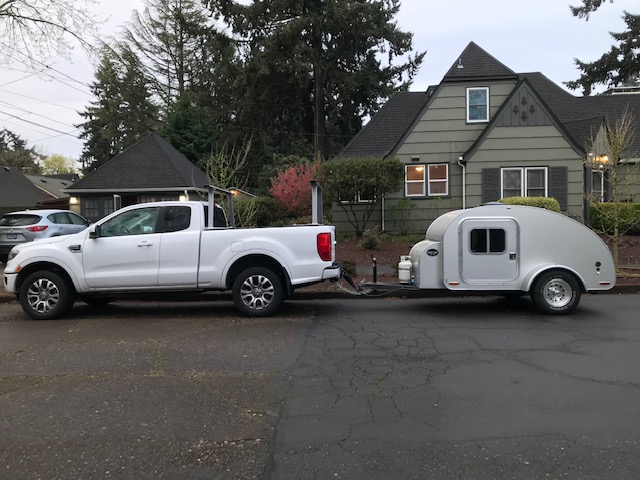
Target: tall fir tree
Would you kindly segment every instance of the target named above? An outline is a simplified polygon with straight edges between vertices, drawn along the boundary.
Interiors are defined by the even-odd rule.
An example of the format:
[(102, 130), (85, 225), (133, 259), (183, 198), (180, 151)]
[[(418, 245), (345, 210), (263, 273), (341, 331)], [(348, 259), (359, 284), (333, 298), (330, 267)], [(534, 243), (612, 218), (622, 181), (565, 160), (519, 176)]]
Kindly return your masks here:
[(227, 129), (233, 114), (234, 82), (237, 75), (236, 47), (226, 35), (215, 28), (208, 12), (201, 3), (194, 0), (146, 0), (143, 13), (135, 12), (133, 20), (124, 31), (120, 45), (122, 49), (128, 49), (140, 59), (141, 72), (147, 80), (154, 99), (158, 102), (163, 118), (163, 124), (160, 133), (189, 158), (196, 163), (204, 161), (218, 144), (229, 139)]
[(100, 64), (95, 75), (96, 79), (91, 85), (91, 91), (96, 100), (80, 114), (86, 121), (76, 126), (82, 130), (80, 137), (86, 140), (81, 157), (84, 172), (95, 169), (139, 140), (150, 131), (155, 130), (158, 124), (158, 107), (152, 102), (146, 81), (140, 70), (140, 63), (131, 51), (125, 50), (119, 53), (106, 46), (102, 51)]
[[(640, 15), (635, 15), (625, 11), (622, 17), (627, 27), (624, 32), (616, 33), (610, 32), (611, 36), (617, 43), (607, 52), (598, 59), (592, 62), (584, 62), (578, 59), (574, 59), (575, 64), (581, 73), (580, 77), (576, 80), (564, 83), (571, 90), (581, 90), (586, 97), (591, 94), (594, 86), (602, 85), (607, 88), (628, 84), (640, 84), (640, 51), (638, 47), (640, 43)], [(570, 7), (574, 16), (588, 20), (590, 15), (602, 6), (603, 0), (583, 0), (582, 5), (575, 7)]]
[(303, 155), (326, 158), (340, 150), (361, 127), (364, 118), (376, 112), (382, 103), (394, 92), (407, 88), (423, 59), (423, 52), (412, 56), (412, 35), (399, 29), (393, 20), (400, 8), (400, 0), (262, 0), (249, 3), (229, 0), (204, 0), (217, 17), (232, 27), (243, 50), (244, 70), (238, 82), (243, 101), (239, 108), (238, 122), (255, 133), (263, 156), (268, 158), (275, 153)]

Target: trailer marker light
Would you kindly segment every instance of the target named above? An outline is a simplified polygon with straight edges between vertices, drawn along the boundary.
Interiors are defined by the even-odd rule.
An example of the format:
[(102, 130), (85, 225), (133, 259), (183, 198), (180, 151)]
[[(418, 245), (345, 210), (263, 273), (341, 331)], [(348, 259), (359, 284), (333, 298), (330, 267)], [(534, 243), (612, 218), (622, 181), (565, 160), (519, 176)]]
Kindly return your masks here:
[(458, 286), (460, 285), (459, 282), (455, 281), (449, 282), (449, 285), (452, 286)]
[(603, 282), (599, 282), (599, 285), (606, 286), (610, 285), (611, 283), (612, 282), (604, 281)]

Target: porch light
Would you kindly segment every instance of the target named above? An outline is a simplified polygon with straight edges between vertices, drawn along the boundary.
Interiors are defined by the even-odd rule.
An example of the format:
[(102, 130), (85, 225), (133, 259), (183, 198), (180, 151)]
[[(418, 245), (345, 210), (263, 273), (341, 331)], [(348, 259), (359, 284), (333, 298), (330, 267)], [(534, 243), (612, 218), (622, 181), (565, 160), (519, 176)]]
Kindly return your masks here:
[(69, 199), (70, 206), (71, 205), (77, 205), (78, 203), (78, 198), (74, 196), (71, 196)]

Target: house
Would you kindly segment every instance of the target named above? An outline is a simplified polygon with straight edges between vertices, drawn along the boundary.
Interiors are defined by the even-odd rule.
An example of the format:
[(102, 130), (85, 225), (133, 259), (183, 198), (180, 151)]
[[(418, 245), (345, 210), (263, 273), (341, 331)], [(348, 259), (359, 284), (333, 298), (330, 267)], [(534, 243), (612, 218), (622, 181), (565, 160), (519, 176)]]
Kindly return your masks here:
[[(565, 214), (580, 219), (586, 218), (586, 194), (607, 198), (607, 170), (602, 151), (593, 151), (604, 125), (615, 121), (627, 109), (637, 117), (640, 126), (640, 94), (607, 94), (589, 97), (576, 97), (551, 81), (541, 73), (516, 73), (493, 57), (472, 41), (447, 71), (439, 85), (430, 87), (426, 92), (400, 92), (395, 94), (335, 159), (354, 157), (397, 157), (405, 166), (404, 189), (384, 197), (368, 228), (378, 224), (384, 231), (424, 231), (431, 221), (442, 213), (456, 209), (472, 207), (511, 196), (546, 196), (556, 198)], [(338, 230), (347, 230), (351, 228), (340, 208), (334, 208), (333, 220)], [(626, 160), (629, 165), (639, 162), (640, 131), (631, 150), (637, 153)]]
[(17, 168), (2, 165), (0, 168), (0, 216), (8, 212), (29, 209), (34, 209), (41, 202), (53, 200), (54, 196), (38, 188)]
[(155, 133), (151, 133), (135, 144), (64, 190), (70, 197), (71, 209), (91, 220), (95, 221), (123, 206), (144, 202), (170, 200), (206, 198), (209, 181), (207, 175), (173, 147), (170, 143)]
[(79, 179), (79, 174), (53, 174), (51, 175), (26, 175), (27, 178), (38, 188), (51, 197), (50, 199), (38, 202), (36, 208), (48, 208), (69, 209), (69, 195), (63, 191)]

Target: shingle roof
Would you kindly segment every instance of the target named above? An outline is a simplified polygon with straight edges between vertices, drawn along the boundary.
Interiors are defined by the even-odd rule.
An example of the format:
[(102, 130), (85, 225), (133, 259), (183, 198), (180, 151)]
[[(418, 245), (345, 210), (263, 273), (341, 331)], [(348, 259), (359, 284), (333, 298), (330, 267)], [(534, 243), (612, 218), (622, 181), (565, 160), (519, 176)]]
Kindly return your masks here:
[(517, 74), (512, 70), (500, 62), (476, 44), (474, 42), (470, 42), (445, 75), (442, 82), (459, 81), (464, 81), (472, 79), (477, 79), (488, 78), (492, 79), (507, 78), (517, 78)]
[(155, 133), (151, 133), (129, 148), (113, 158), (65, 190), (69, 192), (75, 192), (91, 190), (127, 190), (150, 191), (156, 189), (168, 189), (201, 188), (209, 183), (207, 175), (164, 139)]
[[(640, 121), (640, 95), (634, 94), (601, 95), (577, 97), (566, 91), (551, 81), (540, 72), (522, 74), (521, 77), (527, 79), (544, 100), (547, 105), (573, 138), (578, 147), (584, 150), (603, 121), (614, 122), (622, 115), (627, 108), (636, 116), (636, 121)], [(636, 155), (640, 154), (640, 136), (636, 135), (634, 143), (630, 148)]]
[(27, 178), (38, 188), (49, 194), (53, 197), (59, 198), (69, 196), (62, 191), (73, 185), (74, 181), (66, 178), (56, 178), (55, 176), (45, 175), (27, 175)]
[(52, 196), (47, 194), (38, 188), (18, 169), (14, 167), (0, 166), (0, 206), (4, 208), (32, 208), (39, 202), (53, 198)]
[(427, 92), (398, 92), (391, 97), (380, 110), (369, 122), (349, 143), (336, 158), (344, 158), (352, 156), (360, 157), (369, 156), (383, 158), (392, 153), (400, 140), (427, 103), (429, 96)]
[[(637, 117), (640, 123), (640, 94), (612, 95), (604, 95), (584, 97), (576, 97), (553, 82), (540, 72), (517, 74), (497, 60), (473, 42), (471, 41), (443, 78), (442, 83), (462, 81), (511, 79), (523, 81), (526, 79), (561, 125), (576, 147), (584, 151), (598, 127), (605, 119), (610, 122), (619, 118), (627, 106)], [(393, 96), (371, 120), (340, 153), (337, 158), (353, 156), (376, 156), (383, 157), (393, 154), (408, 131), (426, 106), (434, 87), (430, 87), (426, 92), (402, 92)], [(631, 151), (640, 156), (640, 133), (635, 138)]]

